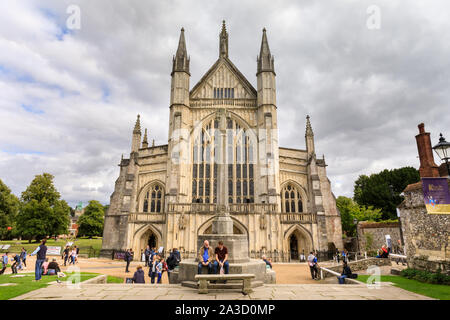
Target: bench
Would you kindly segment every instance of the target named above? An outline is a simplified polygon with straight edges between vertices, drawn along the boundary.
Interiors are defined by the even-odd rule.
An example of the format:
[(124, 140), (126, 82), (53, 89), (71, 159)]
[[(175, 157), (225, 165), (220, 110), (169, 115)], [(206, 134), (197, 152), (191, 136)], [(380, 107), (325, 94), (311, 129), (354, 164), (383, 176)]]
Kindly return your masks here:
[(252, 292), (251, 284), (251, 280), (255, 278), (255, 274), (208, 274), (206, 275), (195, 275), (195, 280), (199, 280), (199, 294), (204, 294), (208, 293), (208, 281), (226, 280), (243, 280), (243, 285), (242, 291), (245, 295)]
[[(321, 267), (320, 270), (320, 276), (322, 280), (326, 277), (325, 276), (324, 273), (328, 273), (333, 275), (337, 277), (341, 276), (341, 274), (332, 270), (325, 268)], [(345, 278), (345, 283), (357, 284), (361, 284), (361, 282), (352, 278)]]

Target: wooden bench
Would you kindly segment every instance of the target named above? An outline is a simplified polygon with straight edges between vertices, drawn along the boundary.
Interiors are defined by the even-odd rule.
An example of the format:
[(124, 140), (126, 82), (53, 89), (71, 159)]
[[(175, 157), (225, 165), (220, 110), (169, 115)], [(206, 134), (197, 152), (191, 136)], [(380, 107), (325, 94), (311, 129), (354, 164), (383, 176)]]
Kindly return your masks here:
[(199, 281), (199, 285), (198, 289), (200, 294), (204, 294), (208, 293), (208, 281), (226, 280), (243, 280), (243, 285), (242, 292), (245, 294), (251, 293), (253, 291), (251, 287), (251, 280), (255, 278), (254, 274), (206, 274), (204, 275), (195, 275), (195, 279)]

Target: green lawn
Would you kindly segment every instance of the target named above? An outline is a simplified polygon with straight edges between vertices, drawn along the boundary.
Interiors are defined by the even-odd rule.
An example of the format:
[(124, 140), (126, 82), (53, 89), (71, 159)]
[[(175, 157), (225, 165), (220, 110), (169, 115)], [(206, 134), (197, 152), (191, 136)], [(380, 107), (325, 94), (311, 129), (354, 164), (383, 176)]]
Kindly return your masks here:
[[(420, 282), (416, 280), (412, 279), (408, 279), (404, 277), (400, 276), (390, 275), (381, 275), (381, 282), (392, 282), (396, 286), (403, 289), (426, 296), (437, 299), (444, 300), (450, 300), (450, 286), (446, 285), (432, 284)], [(365, 283), (370, 275), (358, 275), (358, 280)]]
[[(21, 273), (18, 275), (24, 275), (24, 277), (10, 277), (14, 275), (12, 274), (0, 275), (0, 284), (10, 283), (14, 283), (17, 285), (9, 286), (1, 286), (0, 293), (0, 300), (7, 300), (29, 292), (38, 289), (42, 288), (47, 287), (49, 282), (56, 281), (57, 276), (42, 276), (42, 279), (38, 282), (33, 282), (34, 278), (34, 273)], [(80, 281), (84, 281), (100, 275), (95, 273), (80, 273)], [(67, 280), (71, 273), (66, 273), (66, 277), (60, 279), (63, 281)]]
[(124, 283), (124, 278), (117, 277), (108, 275), (107, 278), (107, 283)]
[[(91, 239), (85, 238), (78, 238), (74, 240), (67, 240), (59, 239), (57, 242), (53, 239), (47, 239), (47, 246), (58, 246), (62, 247), (61, 252), (62, 254), (63, 248), (67, 242), (73, 242), (73, 244), (80, 248), (80, 255), (91, 253), (91, 257), (94, 256), (98, 257), (101, 248), (102, 242), (102, 237), (95, 237)], [(0, 241), (0, 245), (10, 244), (12, 246), (7, 250), (12, 253), (20, 253), (22, 247), (26, 247), (25, 248), (29, 254), (34, 251), (39, 244), (34, 242), (30, 243), (26, 240), (17, 241), (10, 240), (6, 241)], [(1, 252), (5, 252), (2, 249)], [(91, 248), (94, 250), (89, 250)]]

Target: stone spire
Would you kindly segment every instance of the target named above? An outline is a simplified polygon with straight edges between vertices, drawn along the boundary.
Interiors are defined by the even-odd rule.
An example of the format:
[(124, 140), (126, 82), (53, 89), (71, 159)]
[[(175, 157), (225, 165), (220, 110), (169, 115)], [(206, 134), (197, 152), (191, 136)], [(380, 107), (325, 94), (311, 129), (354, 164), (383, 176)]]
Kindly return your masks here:
[(137, 118), (133, 131), (132, 140), (132, 145), (131, 152), (138, 152), (140, 146), (141, 140), (141, 133), (140, 120), (140, 116), (138, 113)]
[(274, 68), (274, 57), (271, 55), (269, 47), (266, 33), (266, 29), (264, 27), (261, 45), (259, 57), (258, 55), (257, 60), (257, 74), (266, 71), (275, 73)]
[(222, 28), (219, 39), (219, 56), (222, 57), (228, 58), (228, 34), (226, 29), (225, 20), (223, 20)]
[(314, 136), (312, 128), (310, 121), (310, 117), (308, 114), (306, 118), (307, 119), (306, 122), (306, 129), (305, 136)]
[(143, 140), (142, 144), (142, 148), (148, 148), (147, 132), (147, 128), (146, 127)]
[(184, 32), (184, 28), (181, 29), (181, 30), (178, 47), (176, 54), (173, 58), (173, 63), (172, 74), (175, 72), (185, 72), (189, 74), (189, 64), (190, 60), (187, 54), (186, 44), (185, 39)]

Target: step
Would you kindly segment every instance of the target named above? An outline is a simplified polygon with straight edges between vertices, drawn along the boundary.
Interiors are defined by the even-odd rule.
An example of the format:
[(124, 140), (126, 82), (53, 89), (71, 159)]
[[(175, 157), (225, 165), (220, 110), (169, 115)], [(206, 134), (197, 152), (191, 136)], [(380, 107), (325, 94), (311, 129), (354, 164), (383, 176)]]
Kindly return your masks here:
[[(208, 289), (242, 289), (243, 285), (242, 281), (227, 281), (227, 283), (208, 283)], [(182, 286), (197, 289), (198, 287), (198, 282), (194, 281), (183, 281), (181, 284)], [(251, 283), (251, 287), (253, 288), (262, 286), (265, 284), (261, 281), (252, 281)]]

